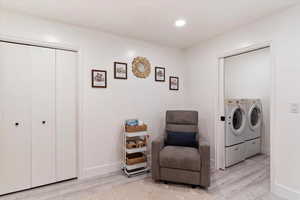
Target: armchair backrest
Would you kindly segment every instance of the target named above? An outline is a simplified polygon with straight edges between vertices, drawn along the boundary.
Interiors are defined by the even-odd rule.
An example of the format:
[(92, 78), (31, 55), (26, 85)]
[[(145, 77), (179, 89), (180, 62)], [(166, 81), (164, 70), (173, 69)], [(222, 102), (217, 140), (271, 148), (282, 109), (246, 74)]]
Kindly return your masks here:
[(196, 111), (189, 111), (179, 110), (175, 110), (173, 111), (167, 111), (166, 114), (166, 131), (186, 132), (196, 132), (198, 138), (198, 112)]

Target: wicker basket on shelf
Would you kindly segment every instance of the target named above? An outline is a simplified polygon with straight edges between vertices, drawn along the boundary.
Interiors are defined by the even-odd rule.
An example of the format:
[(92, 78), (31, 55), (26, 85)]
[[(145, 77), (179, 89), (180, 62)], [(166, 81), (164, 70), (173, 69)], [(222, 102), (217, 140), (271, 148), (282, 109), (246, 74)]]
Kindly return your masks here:
[(141, 148), (146, 146), (146, 139), (142, 140), (137, 140), (136, 143), (137, 148)]
[(126, 146), (126, 148), (130, 149), (137, 148), (137, 146), (136, 141), (130, 140), (132, 141), (127, 141)]
[(147, 131), (147, 125), (143, 125), (139, 126), (125, 126), (125, 131), (128, 132), (136, 132), (143, 131)]
[(126, 157), (126, 163), (127, 165), (131, 165), (145, 162), (146, 160), (146, 156), (142, 153), (136, 153), (132, 154), (128, 154)]

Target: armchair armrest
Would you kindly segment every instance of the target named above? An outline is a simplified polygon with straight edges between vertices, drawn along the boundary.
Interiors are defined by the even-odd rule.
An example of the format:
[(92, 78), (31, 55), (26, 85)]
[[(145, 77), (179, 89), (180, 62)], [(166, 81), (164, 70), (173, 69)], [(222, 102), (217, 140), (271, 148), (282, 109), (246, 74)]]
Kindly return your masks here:
[(164, 138), (165, 137), (161, 136), (152, 141), (151, 155), (152, 161), (152, 178), (155, 180), (159, 180), (160, 178), (159, 155), (160, 152), (164, 146)]
[(199, 140), (199, 149), (201, 161), (201, 179), (200, 181), (202, 186), (207, 187), (209, 187), (210, 183), (210, 146), (208, 142), (202, 137), (200, 137)]

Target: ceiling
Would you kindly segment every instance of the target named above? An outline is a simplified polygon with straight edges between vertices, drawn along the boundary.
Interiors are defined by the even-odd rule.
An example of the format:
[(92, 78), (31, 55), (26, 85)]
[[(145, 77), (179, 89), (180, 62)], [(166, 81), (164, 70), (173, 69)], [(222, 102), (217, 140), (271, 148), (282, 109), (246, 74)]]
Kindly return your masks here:
[[(88, 0), (0, 0), (0, 7), (36, 16), (71, 24), (94, 28), (107, 32), (164, 45), (181, 48), (189, 47), (201, 41), (206, 40), (241, 25), (249, 23), (263, 17), (267, 16), (298, 3), (300, 0), (180, 0)], [(174, 21), (180, 18), (184, 19), (188, 22), (185, 27), (181, 28), (174, 27)]]

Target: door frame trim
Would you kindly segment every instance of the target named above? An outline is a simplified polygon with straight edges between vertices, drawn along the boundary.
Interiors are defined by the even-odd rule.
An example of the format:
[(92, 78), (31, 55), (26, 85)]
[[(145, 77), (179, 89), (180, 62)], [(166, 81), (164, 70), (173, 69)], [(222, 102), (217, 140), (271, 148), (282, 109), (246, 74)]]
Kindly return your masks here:
[(55, 49), (68, 51), (79, 52), (80, 50), (80, 48), (79, 47), (68, 44), (60, 43), (56, 43), (41, 41), (30, 39), (13, 36), (11, 36), (0, 34), (0, 42), (4, 42), (17, 44), (33, 46), (45, 48)]
[(274, 152), (275, 137), (273, 136), (277, 133), (275, 131), (276, 126), (275, 122), (276, 116), (276, 88), (275, 59), (273, 45), (273, 41), (265, 41), (267, 42), (258, 43), (251, 45), (249, 45), (243, 48), (234, 49), (223, 53), (217, 56), (218, 64), (216, 67), (216, 77), (217, 83), (216, 81), (215, 101), (215, 105), (214, 110), (215, 108), (214, 127), (214, 133), (215, 165), (215, 169), (219, 170), (220, 169), (225, 169), (225, 153), (224, 145), (224, 137), (220, 137), (219, 131), (220, 127), (220, 121), (223, 125), (223, 129), (225, 132), (225, 123), (219, 120), (220, 116), (224, 116), (224, 110), (223, 113), (219, 113), (221, 104), (223, 99), (223, 111), (224, 109), (224, 94), (220, 97), (220, 88), (224, 93), (224, 59), (230, 57), (250, 52), (266, 48), (270, 48), (271, 77), (270, 100), (270, 151), (271, 189), (274, 185), (274, 179), (276, 171), (274, 163), (274, 156), (272, 156)]
[(77, 98), (76, 101), (76, 125), (77, 123), (76, 132), (77, 144), (76, 148), (77, 154), (77, 177), (82, 179), (83, 175), (83, 163), (84, 159), (83, 154), (84, 156), (83, 149), (83, 108), (84, 80), (83, 82), (84, 77), (79, 74), (84, 74), (83, 52), (83, 50), (81, 47), (59, 42), (57, 43), (52, 42), (48, 42), (26, 38), (9, 35), (0, 34), (0, 42), (4, 42), (16, 44), (34, 46), (43, 48), (47, 48), (60, 50), (69, 51), (77, 53), (77, 60), (76, 73), (77, 81), (76, 79), (77, 84), (76, 93)]

